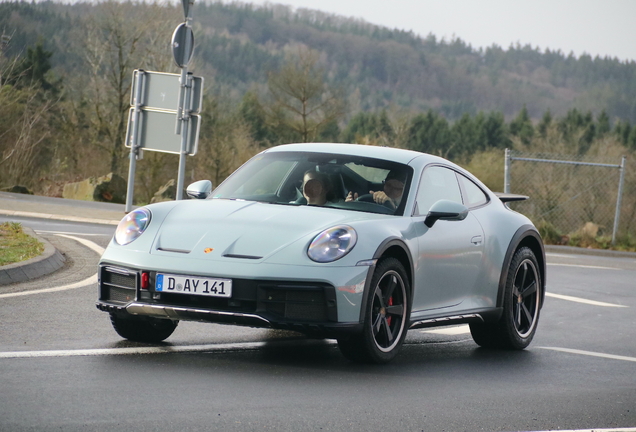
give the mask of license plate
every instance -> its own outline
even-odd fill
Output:
[[[156,277],[155,291],[160,292],[184,294],[230,298],[232,291],[232,279],[207,278],[158,273]]]

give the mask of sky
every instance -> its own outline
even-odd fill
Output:
[[[295,8],[310,8],[347,17],[359,18],[374,24],[413,32],[425,38],[430,32],[440,39],[449,40],[456,36],[474,48],[487,47],[495,44],[507,49],[511,44],[530,45],[534,48],[560,50],[565,54],[574,53],[577,57],[584,53],[604,57],[616,57],[623,61],[636,61],[636,0],[284,0],[278,1],[242,0],[253,4],[277,3],[289,5]]]

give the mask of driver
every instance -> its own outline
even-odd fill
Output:
[[[395,210],[400,204],[403,194],[406,177],[405,173],[395,170],[391,170],[387,175],[383,183],[383,191],[369,191],[375,203],[386,206]],[[358,199],[358,194],[350,191],[345,200],[346,203]]]

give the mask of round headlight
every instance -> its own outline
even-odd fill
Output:
[[[149,210],[145,208],[139,208],[127,214],[120,222],[117,227],[115,234],[115,241],[120,245],[125,245],[130,243],[140,236],[148,226],[151,218],[151,214]]]
[[[357,239],[356,231],[351,227],[344,225],[330,228],[322,232],[314,238],[309,247],[307,252],[310,259],[314,261],[323,263],[335,261],[343,257],[355,246]]]

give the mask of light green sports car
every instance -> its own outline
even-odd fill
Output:
[[[545,291],[546,270],[544,248],[539,233],[528,218],[509,209],[505,202],[527,197],[495,194],[464,169],[440,157],[402,149],[346,144],[291,144],[267,149],[251,159],[214,190],[207,179],[188,186],[187,194],[194,199],[153,204],[135,210],[125,216],[100,261],[98,309],[108,312],[113,326],[120,336],[134,341],[159,342],[170,336],[180,320],[188,320],[293,330],[316,337],[335,338],[343,354],[353,361],[384,363],[396,357],[408,329],[468,323],[475,342],[483,347],[523,349],[531,342],[536,330]]]

